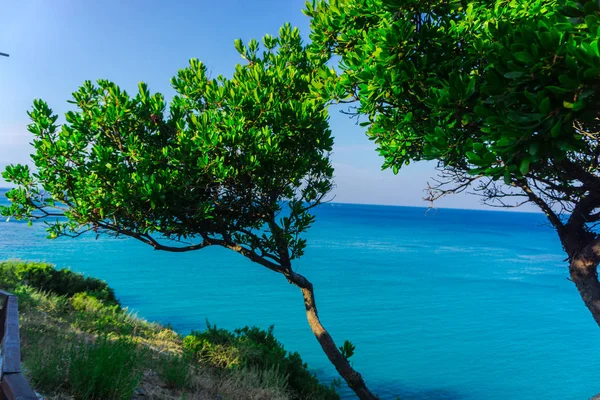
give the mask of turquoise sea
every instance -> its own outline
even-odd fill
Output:
[[[425,208],[340,204],[326,204],[316,211],[317,221],[308,235],[309,247],[296,267],[314,283],[321,320],[340,345],[346,338],[356,344],[356,355],[352,358],[355,368],[363,374],[369,386],[384,399],[426,399],[485,400],[586,399],[600,391],[600,332],[568,277],[568,271],[559,242],[541,214],[441,209],[427,212]],[[0,259],[16,258],[46,261],[107,280],[123,303],[146,319],[171,324],[182,333],[205,327],[205,319],[225,329],[254,324],[264,328],[274,323],[276,335],[289,350],[297,351],[324,380],[336,375],[307,326],[300,292],[276,274],[223,249],[211,248],[192,253],[174,254],[158,252],[131,239],[96,238],[93,234],[76,239],[46,240],[42,223],[29,228],[25,223],[0,221]],[[345,389],[344,399],[354,398]]]

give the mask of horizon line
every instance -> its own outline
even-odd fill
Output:
[[[412,205],[392,204],[370,203],[366,203],[342,201],[328,201],[321,204],[334,204],[353,205],[366,206],[389,207],[416,208],[425,209],[426,211],[447,210],[473,211],[488,212],[516,212],[528,214],[543,214],[543,211],[537,211],[523,210],[518,207],[509,207],[500,209],[490,206],[487,208],[471,208],[449,207],[443,207]],[[12,188],[4,187],[0,187],[0,191],[10,190]]]

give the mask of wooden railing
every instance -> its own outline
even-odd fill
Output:
[[[19,325],[18,308],[18,301],[17,297],[11,294],[0,290],[0,304],[3,304],[0,314],[0,349],[1,353],[0,376],[0,400],[37,400],[37,397],[22,373],[21,368]]]

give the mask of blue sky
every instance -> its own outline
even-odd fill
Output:
[[[169,79],[193,57],[202,60],[214,75],[230,76],[236,64],[242,61],[233,46],[234,39],[260,38],[267,33],[275,35],[282,24],[288,22],[300,28],[304,37],[308,39],[309,19],[301,13],[305,0],[238,0],[198,1],[106,0],[97,2],[72,0],[3,0],[0,4],[0,52],[10,53],[10,58],[0,58],[0,169],[10,163],[28,163],[31,137],[26,128],[28,121],[26,113],[35,98],[43,98],[58,113],[64,112],[71,94],[85,80],[110,79],[130,92],[135,92],[139,80],[148,83],[151,91],[164,93],[169,98],[172,93]],[[432,162],[408,166],[395,176],[389,171],[381,171],[382,159],[377,155],[374,145],[364,136],[364,129],[336,110],[331,110],[331,124],[335,139],[333,162],[336,169],[335,201],[342,202],[399,205],[429,205],[422,200],[427,181],[434,173]],[[438,201],[437,207],[482,208],[477,198],[466,195],[458,195]],[[0,177],[0,186],[5,186]]]

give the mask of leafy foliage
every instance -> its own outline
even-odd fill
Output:
[[[369,136],[380,145],[380,153],[387,158],[385,166],[400,165],[419,159],[441,159],[449,165],[468,166],[474,172],[500,177],[508,170],[509,176],[523,176],[544,155],[565,159],[567,151],[579,148],[582,142],[568,127],[593,101],[591,87],[597,80],[598,49],[596,37],[598,24],[595,6],[580,11],[582,17],[589,17],[584,24],[572,24],[566,15],[557,12],[557,2],[539,0],[519,2],[496,1],[478,2],[404,2],[379,0],[374,2],[348,1],[318,2],[315,10],[309,9],[313,26],[312,38],[318,45],[316,51],[342,54],[344,74],[325,88],[324,93],[330,97],[339,84],[345,94],[355,94],[360,100],[359,112],[369,116]],[[568,61],[557,63],[557,56]]]
[[[280,37],[264,36],[264,51],[260,54],[258,41],[252,40],[246,45],[236,40],[236,47],[247,63],[237,66],[232,79],[208,77],[206,65],[194,59],[171,80],[176,93],[166,114],[163,95],[150,93],[143,82],[134,98],[111,82],[100,80],[97,85],[87,82],[72,96],[76,110],[66,113],[66,123],[60,127],[56,123],[58,118],[43,100],[34,101],[29,130],[33,134],[35,174],[23,165],[9,165],[3,175],[6,180],[19,186],[6,194],[13,204],[2,208],[2,215],[28,219],[47,218],[50,237],[79,234],[89,231],[128,235],[161,249],[183,250],[159,244],[160,240],[182,241],[202,239],[200,244],[183,248],[191,250],[214,244],[240,250],[239,245],[277,257],[291,260],[303,254],[305,242],[300,236],[314,220],[307,209],[319,203],[331,188],[332,168],[328,158],[333,142],[328,126],[324,102],[307,99],[307,93],[318,63],[311,60],[304,51],[298,30],[286,25],[280,30]],[[282,202],[288,202],[287,211],[277,219],[283,208]]]
[[[350,342],[351,341],[346,340],[343,345],[339,348],[343,356],[347,359],[351,358],[354,354],[356,349],[356,346]]]
[[[440,160],[443,166],[459,168],[473,174],[504,180],[508,184],[524,177],[564,181],[556,167],[565,162],[578,163],[579,155],[593,150],[582,134],[573,127],[574,121],[593,121],[597,115],[596,90],[600,73],[600,53],[598,49],[598,30],[600,23],[597,3],[548,0],[467,2],[453,1],[343,0],[330,2],[320,1],[308,6],[306,11],[312,18],[313,51],[325,55],[337,54],[342,57],[340,77],[330,71],[329,79],[316,85],[318,97],[343,99],[352,98],[361,101],[357,112],[368,117],[368,136],[379,145],[379,152],[385,159],[384,167],[392,167],[395,173],[403,165],[420,160]],[[589,172],[597,172],[596,165]]]
[[[295,393],[297,399],[313,398],[324,399],[339,399],[334,387],[328,387],[320,383],[310,371],[297,352],[291,353],[287,352],[279,341],[273,335],[273,325],[267,331],[254,327],[245,327],[231,332],[207,323],[207,329],[203,331],[196,331],[185,337],[182,345],[187,352],[200,360],[211,363],[216,366],[235,369],[264,370],[276,370],[285,377],[288,389]]]

